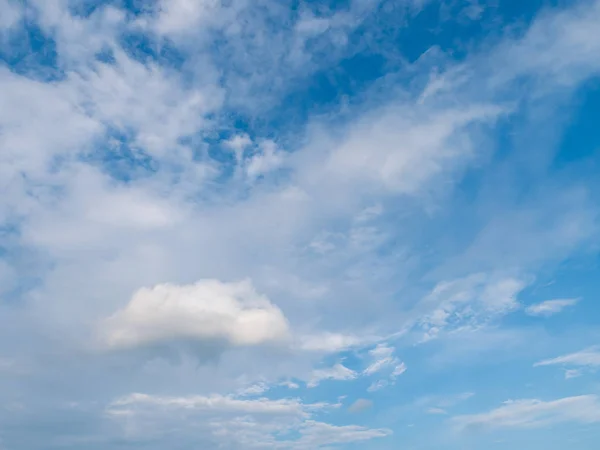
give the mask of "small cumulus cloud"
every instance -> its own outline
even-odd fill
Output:
[[[289,336],[289,328],[288,323],[282,312],[265,297],[257,293],[250,281],[227,283],[216,280],[203,280],[191,285],[164,284],[141,289],[134,294],[127,305],[100,323],[100,334],[102,342],[107,348],[116,350],[175,343],[182,341],[228,347],[251,346],[264,344],[285,342]]]

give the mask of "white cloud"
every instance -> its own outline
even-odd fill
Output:
[[[8,0],[0,0],[0,9],[2,13],[0,16],[0,33],[6,30],[9,30],[17,24],[19,20],[23,17],[23,8],[18,3]]]
[[[394,367],[394,369],[392,372],[391,377],[396,377],[401,375],[405,373],[407,369],[407,367],[405,363],[403,362]]]
[[[224,145],[232,150],[235,154],[237,163],[239,164],[243,161],[244,151],[253,144],[252,140],[248,135],[244,133],[245,134],[237,134],[225,141]]]
[[[305,415],[304,407],[298,400],[274,400],[264,399],[244,400],[222,395],[204,396],[176,397],[163,397],[137,393],[115,400],[108,410],[118,415],[124,412],[124,408],[149,406],[163,408],[196,410],[201,411],[229,412],[263,414],[280,414]]]
[[[302,436],[298,442],[297,447],[306,449],[317,448],[330,445],[357,442],[361,442],[373,439],[386,437],[392,434],[392,431],[387,429],[370,429],[360,426],[337,426],[320,422],[311,421],[307,421],[306,425],[300,430]]]
[[[377,373],[383,372],[387,373],[387,380],[383,379],[372,382],[368,389],[369,392],[373,392],[394,384],[397,377],[405,373],[407,369],[406,364],[398,359],[394,354],[394,349],[385,344],[379,344],[368,352],[372,361],[362,372],[362,376],[371,376]]]
[[[535,304],[530,306],[525,309],[526,313],[533,316],[543,316],[547,317],[561,312],[565,308],[576,305],[580,300],[575,298],[573,299],[558,299],[550,300]]]
[[[367,389],[367,392],[375,392],[385,388],[385,387],[389,386],[390,382],[387,380],[383,379],[372,382],[370,385]]]
[[[427,409],[427,413],[433,415],[445,415],[449,413],[445,410],[441,408],[432,407],[432,408]]]
[[[246,168],[246,172],[249,179],[254,180],[261,176],[265,175],[278,169],[284,164],[285,159],[284,154],[273,141],[266,141],[260,144],[260,152],[252,156],[248,162]]]
[[[500,46],[498,54],[493,58],[497,71],[495,78],[505,81],[507,77],[516,78],[533,73],[551,85],[538,84],[545,89],[560,86],[571,86],[600,71],[600,65],[595,57],[600,50],[598,24],[600,17],[600,3],[595,1],[577,3],[574,7],[548,14],[541,15],[527,31],[526,35],[517,40],[506,42]]]
[[[107,409],[107,414],[123,426],[130,439],[139,439],[165,432],[174,423],[197,423],[194,427],[199,437],[207,434],[216,438],[222,443],[229,443],[231,447],[256,448],[305,449],[321,448],[332,444],[358,442],[391,435],[391,431],[380,429],[370,429],[358,426],[336,426],[312,420],[313,414],[336,406],[323,403],[306,404],[297,399],[274,400],[263,398],[250,400],[221,395],[178,397],[165,397],[142,394],[132,394],[114,401]],[[300,436],[296,439],[282,439],[281,436],[295,431]]]
[[[219,345],[223,343],[227,346],[248,346],[269,343],[280,343],[288,339],[288,324],[282,312],[265,297],[258,294],[250,282],[224,283],[217,280],[204,280],[192,285],[182,286],[168,284],[158,285],[150,289],[144,288],[135,293],[127,306],[102,322],[101,331],[104,343],[111,349],[129,348],[187,340]]]
[[[600,422],[600,401],[596,395],[583,395],[585,396],[569,397],[551,401],[544,401],[535,399],[515,400],[507,401],[500,407],[485,413],[453,417],[452,422],[460,429],[486,429],[519,428],[531,428],[547,426],[567,422],[575,422],[587,424]]]
[[[287,380],[289,381],[284,381],[280,383],[280,386],[282,386],[292,390],[299,389],[300,387],[297,383]]]
[[[307,387],[311,388],[317,386],[321,381],[326,380],[346,381],[351,380],[357,378],[357,373],[350,369],[339,363],[332,366],[334,367],[323,369],[318,369],[313,371],[309,380],[307,383]]]
[[[477,274],[467,277],[447,282],[439,283],[422,302],[421,307],[426,308],[430,311],[420,319],[420,325],[425,332],[425,340],[433,339],[443,332],[451,330],[474,329],[487,323],[492,320],[499,318],[519,308],[518,295],[524,288],[526,284],[523,280],[511,277],[496,277],[485,274]]]
[[[565,370],[565,379],[568,379],[566,380],[577,378],[581,376],[582,374],[580,370],[576,369],[568,369],[570,370]]]
[[[538,362],[534,366],[538,367],[540,366],[563,365],[571,366],[594,367],[600,367],[600,347],[590,347],[590,348],[577,352]]]
[[[464,130],[470,126],[492,123],[504,112],[500,107],[483,105],[464,110],[440,111],[433,111],[415,109],[405,110],[396,107],[378,109],[366,115],[351,126],[343,140],[339,142],[323,164],[322,176],[325,187],[333,181],[342,186],[358,185],[365,189],[381,189],[398,194],[417,195],[434,177],[451,173],[473,157],[475,144]]]
[[[336,353],[360,345],[364,345],[366,340],[357,336],[338,333],[325,332],[321,334],[307,335],[301,337],[299,343],[299,348],[306,351],[329,353]]]
[[[399,361],[393,355],[394,349],[383,344],[379,344],[373,349],[369,351],[369,355],[373,358],[373,361],[363,372],[364,375],[371,375],[384,369],[389,366],[396,364]]]
[[[219,8],[219,2],[216,0],[161,0],[158,5],[158,11],[155,25],[158,32],[164,34],[176,34],[189,32],[191,28],[198,28],[202,26],[202,22],[211,22]]]
[[[263,382],[259,382],[243,388],[237,390],[237,395],[242,397],[249,396],[257,396],[262,394],[268,391],[270,387],[267,383]]]
[[[82,103],[87,103],[94,116],[103,123],[125,132],[134,129],[134,144],[154,156],[164,158],[170,158],[187,156],[186,151],[176,151],[182,147],[178,141],[193,134],[208,125],[207,114],[219,109],[222,103],[222,92],[208,80],[191,88],[186,88],[179,75],[152,63],[143,64],[131,59],[121,50],[114,50],[115,64],[96,63],[89,69],[74,73],[67,82],[76,89]],[[138,87],[144,85],[144,91]]]

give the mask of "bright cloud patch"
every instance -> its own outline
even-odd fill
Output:
[[[568,307],[575,306],[579,301],[579,299],[557,299],[553,300],[550,300],[529,306],[526,310],[527,314],[534,316],[545,316],[547,317],[559,313],[564,309]]]
[[[355,379],[357,377],[357,373],[341,364],[339,363],[330,368],[318,369],[313,371],[309,380],[307,384],[308,387],[316,387],[321,381],[326,380],[346,381]]]
[[[406,364],[398,359],[394,354],[394,349],[384,344],[379,344],[369,351],[370,363],[362,372],[363,376],[369,377],[382,372],[387,379],[383,378],[372,382],[371,386],[367,389],[370,393],[381,389],[395,382],[396,378],[406,372],[407,368]]]
[[[593,347],[577,352],[541,361],[535,364],[535,366],[545,366],[558,365],[577,366],[600,367],[600,347]]]
[[[135,293],[128,305],[103,322],[101,328],[104,343],[111,349],[130,348],[180,341],[224,343],[228,346],[249,346],[270,343],[282,343],[288,336],[288,324],[282,312],[265,297],[258,294],[250,282],[226,283],[215,280],[204,280],[192,285],[182,286],[165,284],[149,288],[144,288]]]

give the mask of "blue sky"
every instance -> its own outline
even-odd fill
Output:
[[[595,449],[600,438],[600,307],[600,150],[600,1],[362,0],[328,1],[220,0],[0,0],[0,450],[64,449],[370,449],[374,450]]]

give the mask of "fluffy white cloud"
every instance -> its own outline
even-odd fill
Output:
[[[579,299],[558,299],[550,300],[535,304],[531,305],[526,308],[526,313],[533,316],[543,316],[547,317],[561,312],[565,308],[576,305],[579,301]]]
[[[135,293],[127,306],[102,322],[101,331],[103,342],[111,349],[129,348],[180,341],[192,341],[222,344],[229,346],[249,346],[270,343],[280,343],[286,340],[289,334],[288,323],[282,312],[265,297],[258,294],[250,282],[223,283],[217,280],[204,280],[192,285],[182,286],[168,284],[158,285],[152,288],[144,288]]]
[[[469,415],[457,416],[452,419],[454,425],[463,430],[468,429],[524,428],[541,427],[566,422],[575,422],[587,424],[600,422],[600,402],[597,396],[593,395],[574,396],[551,401],[544,401],[535,399],[513,400],[505,402],[503,406],[485,413]]]

